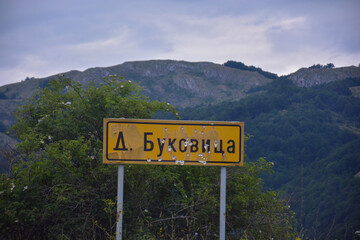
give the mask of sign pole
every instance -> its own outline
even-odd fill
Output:
[[[226,230],[225,226],[226,218],[226,169],[227,171],[226,167],[222,166],[221,168],[220,181],[220,234],[219,239],[221,240],[225,240]]]
[[[117,219],[116,228],[116,240],[122,240],[122,231],[123,211],[123,203],[124,175],[124,165],[120,164],[119,166],[118,164],[118,179],[117,198],[117,210],[116,221]]]

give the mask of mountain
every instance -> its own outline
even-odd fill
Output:
[[[317,239],[352,239],[352,233],[360,228],[360,204],[358,200],[360,196],[360,116],[360,68],[354,66],[338,68],[329,65],[325,67],[317,65],[300,69],[294,73],[280,77],[256,67],[233,61],[229,61],[223,65],[206,62],[193,62],[162,60],[128,62],[110,67],[88,69],[84,71],[70,71],[62,74],[85,85],[92,81],[96,84],[101,84],[103,76],[118,75],[139,84],[144,88],[143,93],[153,100],[165,101],[179,108],[182,118],[197,120],[236,120],[245,121],[245,129],[250,138],[246,144],[247,161],[253,161],[262,156],[274,163],[275,174],[263,177],[267,187],[282,190],[291,207],[297,214],[300,229],[307,237]],[[0,159],[2,171],[6,171],[7,166],[5,162],[7,147],[15,145],[15,140],[4,134],[7,128],[13,124],[15,119],[13,113],[16,107],[19,106],[39,88],[47,87],[48,81],[57,75],[39,79],[29,78],[21,82],[0,87]]]
[[[236,101],[251,94],[251,89],[270,83],[277,75],[252,66],[247,66],[240,62],[228,61],[223,65],[206,62],[192,62],[165,60],[151,60],[147,61],[126,62],[115,66],[90,68],[82,72],[74,70],[62,74],[85,85],[92,81],[97,84],[101,83],[103,77],[111,75],[118,75],[138,83],[144,88],[143,93],[148,96],[153,100],[159,100],[168,102],[177,107],[181,108],[206,104],[212,104],[224,101]],[[7,85],[0,87],[0,132],[3,132],[14,123],[13,111],[20,105],[28,98],[39,88],[45,87],[50,79],[57,77],[55,75],[44,78],[28,78],[21,82]],[[297,86],[307,87],[351,77],[360,77],[360,68],[352,66],[351,67],[333,68],[303,68],[285,77],[292,80]]]
[[[91,68],[82,72],[78,71],[73,71],[62,73],[66,76],[85,85],[92,81],[97,84],[101,84],[103,76],[116,75],[123,76],[126,80],[131,80],[139,84],[144,88],[143,93],[148,96],[153,100],[159,100],[168,102],[177,107],[186,107],[220,102],[226,100],[237,100],[246,96],[248,91],[252,88],[269,83],[271,79],[265,77],[257,72],[246,71],[208,62],[191,62],[164,60],[153,60],[149,61],[128,62],[115,66],[103,68]],[[43,88],[51,78],[56,78],[56,75],[40,79],[30,78],[21,82],[0,87],[0,129],[3,131],[14,122],[13,113],[16,107],[20,105],[35,92],[37,88]]]

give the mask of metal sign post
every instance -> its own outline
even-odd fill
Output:
[[[221,240],[225,240],[225,236],[226,230],[225,226],[226,218],[226,167],[221,167],[220,180],[220,232],[219,239]]]
[[[124,165],[119,165],[118,168],[118,180],[117,199],[117,206],[116,225],[116,238],[117,240],[121,240],[122,238],[122,231],[123,211],[123,203],[124,175]]]

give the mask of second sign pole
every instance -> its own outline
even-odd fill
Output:
[[[220,180],[220,234],[219,239],[221,240],[225,240],[225,236],[226,230],[225,226],[226,220],[226,169],[227,171],[226,167],[221,167]]]

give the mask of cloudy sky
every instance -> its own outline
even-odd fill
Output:
[[[222,64],[228,60],[233,60],[256,66],[279,75],[284,75],[295,71],[300,68],[318,64],[334,63],[336,67],[354,65],[358,66],[360,62],[360,0],[212,0],[80,0],[0,0],[0,86],[14,82],[18,82],[28,77],[43,77],[71,70],[84,70],[91,67],[105,67],[120,64],[127,61],[158,59],[167,59],[191,61],[208,61]]]

